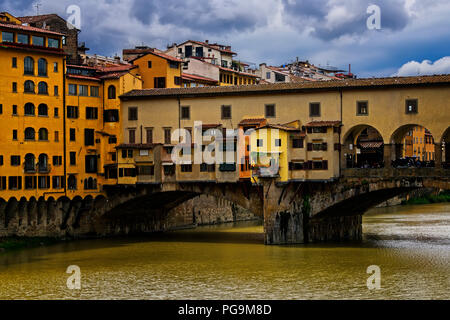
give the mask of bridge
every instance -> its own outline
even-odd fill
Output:
[[[203,194],[226,199],[251,211],[264,220],[265,244],[292,244],[327,241],[358,240],[362,238],[362,215],[369,209],[396,196],[423,188],[430,188],[440,190],[450,190],[450,170],[430,168],[412,169],[386,169],[345,169],[338,180],[326,182],[291,182],[280,184],[271,178],[263,179],[257,184],[245,182],[225,183],[203,182],[176,182],[148,185],[125,186],[117,185],[108,187],[105,196],[68,199],[64,197],[59,198],[20,200],[11,199],[7,202],[0,202],[0,232],[6,235],[21,235],[72,236],[76,237],[138,234],[166,230],[165,223],[168,213],[174,208],[184,202]]]

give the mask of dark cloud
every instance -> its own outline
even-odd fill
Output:
[[[163,25],[176,25],[180,27],[184,27],[192,31],[206,33],[222,34],[234,31],[247,31],[253,29],[266,23],[266,19],[264,15],[258,14],[258,9],[253,12],[238,10],[238,2],[229,0],[222,1],[220,8],[211,1],[193,0],[153,0],[150,2],[147,0],[134,0],[133,6],[131,10],[131,14],[142,23],[148,25],[157,21]]]
[[[381,12],[381,24],[382,30],[396,31],[401,30],[407,25],[409,18],[405,8],[405,0],[349,0],[334,1],[322,0],[317,0],[313,2],[302,0],[283,0],[284,10],[289,22],[300,28],[311,27],[315,28],[311,35],[324,40],[330,40],[337,39],[346,35],[362,35],[368,31],[367,26],[367,20],[369,16],[366,9],[372,4],[380,6]],[[343,10],[349,14],[345,15],[338,15],[339,19],[334,18],[331,24],[328,18],[333,17],[333,11]]]

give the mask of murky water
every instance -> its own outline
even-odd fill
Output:
[[[262,227],[254,224],[240,224],[236,226],[207,227],[195,230],[176,232],[144,239],[124,239],[84,241],[3,254],[0,255],[0,299],[251,299],[450,299],[450,203],[422,206],[375,209],[365,215],[364,222],[365,239],[362,243],[288,246],[263,246],[262,241]],[[81,291],[67,289],[66,282],[69,275],[64,272],[69,265],[78,265],[81,269]],[[369,265],[378,265],[381,269],[381,290],[369,291],[365,282],[369,276],[366,271]]]

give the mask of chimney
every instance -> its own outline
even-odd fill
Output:
[[[349,74],[351,74],[351,64],[349,64]]]
[[[208,44],[209,44],[209,40],[205,40],[205,43]]]

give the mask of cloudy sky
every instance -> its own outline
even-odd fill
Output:
[[[8,11],[17,16],[36,14],[36,2],[42,4],[39,8],[40,13],[56,13],[68,19],[67,8],[71,5],[77,5],[81,10],[81,40],[91,49],[90,53],[109,55],[120,53],[123,48],[143,44],[164,49],[169,43],[180,42],[188,39],[212,41],[231,45],[241,60],[259,64],[265,62],[275,65],[287,63],[297,58],[307,60],[319,65],[331,65],[346,69],[351,63],[353,71],[360,77],[450,73],[450,0],[95,0],[42,0],[36,1],[14,0],[0,0],[0,11]],[[373,3],[381,8],[381,30],[368,30],[367,21],[371,14],[366,11]]]

